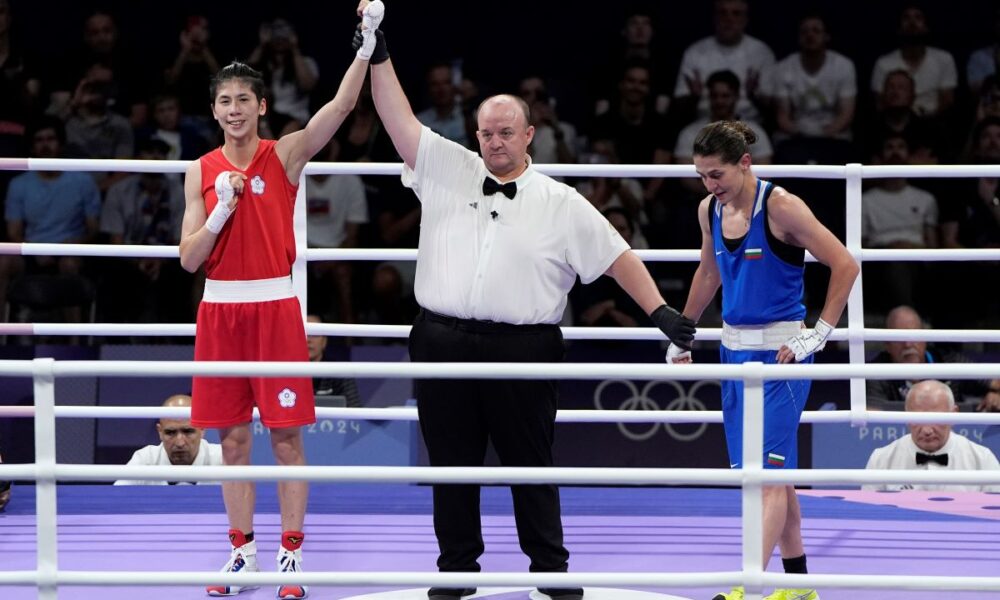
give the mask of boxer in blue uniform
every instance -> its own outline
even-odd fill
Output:
[[[718,121],[705,126],[694,140],[694,164],[709,194],[699,205],[698,214],[702,237],[700,265],[694,275],[683,314],[697,321],[721,286],[723,329],[720,357],[723,364],[739,364],[750,361],[775,364],[795,362],[811,363],[839,320],[860,268],[845,247],[813,214],[800,198],[753,175],[750,148],[757,136],[741,121]],[[767,468],[797,468],[797,424],[810,390],[809,380],[765,381],[763,465]],[[807,573],[801,533],[801,511],[793,486],[764,486],[763,561],[765,569],[775,546],[779,544],[786,573]],[[831,270],[828,292],[820,316],[812,329],[805,328],[803,297],[804,254],[806,250]],[[743,382],[724,380],[722,390],[724,421],[731,468],[742,467]],[[818,594],[811,589],[778,589],[766,600],[818,600]],[[690,352],[671,344],[666,360],[675,363],[691,363]],[[743,588],[716,595],[715,600],[742,600]]]

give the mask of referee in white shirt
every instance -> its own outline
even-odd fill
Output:
[[[554,362],[563,359],[564,349],[559,323],[577,275],[587,284],[604,274],[612,275],[673,342],[690,347],[696,324],[667,306],[645,267],[606,219],[575,190],[533,170],[526,150],[534,135],[525,101],[510,95],[493,96],[479,107],[477,136],[483,157],[424,128],[413,113],[396,76],[381,37],[370,64],[375,107],[405,164],[402,181],[423,203],[415,284],[415,297],[422,308],[410,336],[410,359],[423,362]],[[504,466],[551,466],[554,422],[557,406],[557,387],[555,381],[524,380],[417,380],[418,416],[432,466],[482,466],[489,439]],[[434,487],[434,525],[440,548],[438,566],[441,571],[479,571],[478,557],[483,553],[478,485],[439,485]],[[512,487],[515,519],[521,548],[530,558],[532,572],[567,571],[569,552],[564,548],[558,489],[554,484]],[[429,598],[440,600],[470,595],[475,589],[431,588]],[[539,590],[552,598],[582,598],[582,588]]]
[[[870,469],[890,469],[931,470],[936,469],[959,470],[1000,470],[1000,463],[991,450],[951,431],[951,426],[946,424],[909,424],[910,434],[888,445],[874,450],[865,468]],[[909,412],[957,412],[952,390],[948,385],[936,380],[925,380],[914,385],[908,392],[905,403],[905,410]],[[863,490],[878,491],[917,490],[930,491],[1000,491],[1000,487],[984,485],[900,484],[876,484],[863,486]]]

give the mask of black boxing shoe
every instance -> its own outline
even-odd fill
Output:
[[[428,600],[455,600],[455,599],[475,594],[477,590],[476,588],[431,588],[428,592]]]
[[[555,600],[582,600],[585,591],[581,588],[538,588],[538,592],[548,598]]]

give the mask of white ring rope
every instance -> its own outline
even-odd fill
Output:
[[[195,324],[58,323],[0,323],[0,335],[95,336],[195,336]],[[1000,342],[1000,330],[933,330],[917,329],[911,330],[864,328],[861,332],[866,342],[885,341],[972,342]],[[319,335],[345,337],[397,338],[408,338],[411,329],[410,325],[381,325],[318,323],[306,323],[305,328],[307,335]],[[561,327],[565,340],[625,340],[666,342],[661,332],[653,327]],[[698,328],[697,342],[719,341],[721,337],[721,328]],[[830,337],[831,341],[848,341],[850,330],[842,328],[834,331]]]
[[[748,365],[756,366],[762,380],[840,380],[852,378],[885,379],[983,379],[995,377],[1000,371],[1000,363],[868,364],[701,364],[673,365],[658,363],[508,363],[445,362],[391,363],[381,362],[321,362],[157,361],[67,360],[53,361],[52,370],[55,377],[143,377],[166,376],[267,377],[361,377],[405,379],[422,378],[461,379],[533,379],[578,380],[627,379],[642,380],[693,380],[744,379]],[[40,359],[32,360],[0,360],[0,376],[30,376]]]
[[[844,179],[850,176],[851,171],[859,169],[863,178],[891,178],[1000,177],[1000,165],[864,165],[852,163],[847,165],[754,165],[754,172],[767,177],[823,179]],[[188,161],[80,159],[0,158],[0,170],[33,171],[141,172],[155,173],[184,173],[189,165]],[[698,178],[694,165],[646,165],[534,164],[536,170],[547,175],[577,177],[683,177]],[[401,175],[402,163],[345,163],[311,162],[304,167],[304,175],[320,174]]]
[[[623,423],[638,424],[659,423],[682,424],[723,423],[722,412],[717,410],[632,410],[562,409],[557,412],[556,423]],[[59,418],[126,418],[131,419],[190,418],[190,409],[139,406],[80,406],[60,405],[55,407],[55,416]],[[937,413],[930,412],[910,413],[899,411],[868,411],[863,419],[867,423],[900,423],[973,424],[983,425],[1000,424],[1000,414],[994,413],[959,412]],[[403,407],[377,408],[349,407],[316,407],[316,418],[377,421],[418,421],[416,408]],[[854,414],[849,410],[803,411],[800,421],[804,423],[839,423],[854,422]],[[33,417],[36,413],[34,406],[0,406],[0,418]],[[255,408],[253,419],[260,420]]]
[[[108,257],[123,258],[179,258],[179,246],[30,243],[16,243],[2,242],[0,246],[0,255]],[[1000,249],[860,249],[855,256],[865,262],[918,261],[991,261],[1000,260]],[[305,249],[303,256],[308,261],[326,261],[331,260],[364,261],[416,260],[417,249],[366,249],[362,248],[340,249],[314,249]],[[638,257],[647,262],[697,262],[700,258],[699,250],[634,250]],[[817,262],[811,254],[807,253],[805,257],[808,262]]]
[[[983,484],[1000,485],[1000,471],[962,470],[939,470],[917,471],[878,469],[762,469],[757,471],[717,468],[527,467],[313,466],[263,466],[259,465],[221,466],[150,466],[57,464],[51,474],[60,481],[100,482],[119,479],[144,480],[222,481],[241,480],[291,481],[304,480],[334,483],[459,484],[503,485],[532,484],[629,486],[662,485],[739,486],[749,484],[781,484],[812,485],[889,483],[894,484],[922,483],[966,485]],[[0,477],[33,478],[37,469],[31,465],[10,465],[0,463]]]
[[[241,574],[221,573],[147,571],[105,572],[59,570],[53,577],[53,584],[82,586],[114,585],[118,586],[233,585],[250,582],[255,585],[272,585],[287,583],[321,586],[393,586],[487,587],[502,586],[558,587],[582,586],[586,587],[623,586],[662,587],[699,587],[735,585],[747,580],[747,575],[738,571],[699,573],[619,573],[615,572],[567,573],[529,573],[385,572],[300,572],[283,574],[262,572]],[[887,575],[840,575],[818,574],[800,575],[768,572],[752,579],[759,585],[793,588],[852,588],[859,587],[896,590],[917,590],[992,591],[1000,589],[1000,577]],[[32,585],[39,579],[35,571],[0,571],[0,584]]]
[[[861,377],[901,379],[918,368],[921,378],[994,378],[1000,365],[944,364],[922,365],[864,365],[863,343],[877,339],[994,341],[997,331],[892,331],[863,328],[861,285],[854,286],[849,303],[849,328],[835,333],[834,339],[849,339],[851,365],[689,365],[679,368],[663,365],[414,363],[190,363],[139,361],[0,361],[0,376],[30,374],[34,377],[36,456],[35,465],[0,465],[0,475],[36,479],[38,570],[0,573],[0,583],[34,585],[41,599],[56,598],[58,585],[173,585],[189,583],[238,583],[236,576],[213,573],[87,573],[57,570],[55,481],[62,479],[89,481],[129,474],[147,478],[244,479],[250,476],[279,480],[312,478],[327,481],[368,481],[493,483],[618,483],[622,485],[684,483],[741,485],[743,489],[743,568],[741,572],[668,574],[656,573],[525,574],[375,573],[252,574],[264,583],[297,582],[319,585],[391,585],[394,577],[399,584],[471,586],[488,585],[628,585],[673,586],[745,584],[747,600],[760,599],[762,585],[911,589],[1000,590],[1000,578],[831,575],[795,575],[764,573],[759,554],[762,515],[761,486],[768,483],[1000,483],[1000,474],[976,471],[918,472],[847,470],[762,470],[763,379],[851,379],[851,411],[808,412],[805,422],[900,422],[990,422],[1000,415],[871,413],[865,410]],[[55,378],[67,376],[146,376],[169,375],[268,376],[416,377],[594,379],[739,379],[744,381],[747,408],[744,412],[744,469],[568,469],[373,467],[137,467],[57,464],[55,456],[55,420],[57,416],[109,416],[114,411],[128,411],[127,407],[55,407]],[[1000,261],[1000,250],[881,250],[860,248],[860,200],[862,178],[1000,177],[1000,166],[866,166],[854,163],[842,166],[761,166],[754,169],[762,176],[846,180],[847,248],[858,261]],[[414,260],[416,251],[311,249],[305,248],[304,181],[305,174],[401,174],[399,163],[311,163],[305,167],[296,204],[295,225],[299,258],[292,271],[302,281],[308,260]],[[0,170],[49,170],[143,172],[185,172],[186,161],[0,159]],[[40,244],[0,244],[0,254],[177,258],[177,247]],[[697,177],[692,165],[536,165],[539,171],[552,175],[588,177]],[[156,335],[192,335],[194,326],[177,324],[159,326],[86,324],[91,335],[136,335],[136,331],[157,331]],[[561,411],[560,421],[585,422],[625,421],[636,417],[632,411]],[[640,250],[643,261],[698,261],[698,250]],[[673,411],[649,411],[666,422],[717,422],[718,411],[698,411],[681,416]],[[10,324],[0,329],[2,334],[43,335],[42,331],[83,331],[50,324]],[[310,331],[363,336],[362,329],[333,324]],[[659,331],[637,328],[621,333],[631,339],[660,339]],[[382,415],[413,420],[414,409],[371,409]],[[584,333],[566,329],[568,339],[592,338],[609,331]],[[345,412],[345,418],[359,418],[365,409],[318,409]],[[401,338],[408,327],[371,330]],[[705,331],[700,339],[717,339],[718,329]],[[304,282],[296,281],[296,295],[305,298]]]

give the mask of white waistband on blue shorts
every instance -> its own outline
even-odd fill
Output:
[[[762,325],[730,325],[723,322],[721,342],[723,346],[731,350],[778,350],[791,338],[801,333],[803,323],[799,321],[786,321],[784,322],[775,322]]]
[[[295,297],[290,276],[276,278],[255,280],[206,280],[203,298],[203,302],[218,303],[231,303],[264,302]]]

